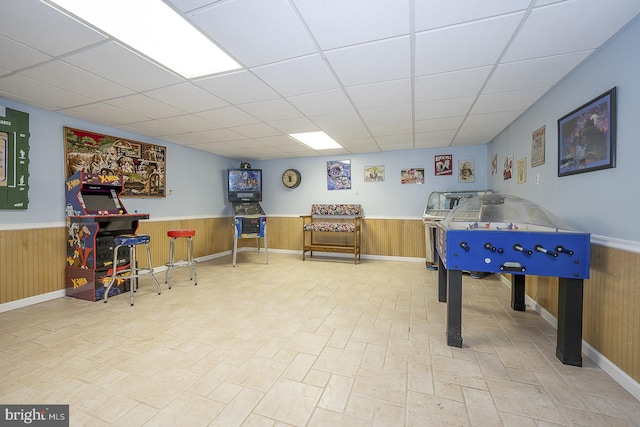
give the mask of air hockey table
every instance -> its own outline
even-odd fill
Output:
[[[436,224],[436,246],[438,253],[438,301],[447,303],[447,345],[462,347],[462,271],[473,271],[511,274],[511,308],[520,311],[525,311],[525,275],[531,275],[554,277],[559,278],[558,297],[558,320],[556,356],[564,364],[582,367],[582,337],[583,281],[589,278],[590,268],[590,234],[573,230],[548,211],[534,203],[516,196],[501,194],[487,194],[463,201],[441,221]]]

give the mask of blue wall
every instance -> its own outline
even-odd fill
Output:
[[[120,130],[14,102],[0,98],[0,105],[6,107],[29,113],[30,126],[29,205],[27,210],[0,210],[0,228],[33,228],[42,226],[48,222],[50,226],[63,224],[65,219],[65,192],[64,188],[65,172],[63,133],[63,127],[66,126],[167,146],[167,189],[173,192],[165,198],[127,198],[122,201],[129,212],[137,211],[151,214],[151,220],[169,217],[193,217],[230,215],[231,210],[226,205],[226,189],[224,182],[227,167],[237,167],[237,161],[148,137]]]
[[[439,149],[407,150],[370,154],[284,159],[258,162],[252,161],[252,167],[264,169],[263,207],[268,215],[295,216],[308,213],[313,202],[359,203],[363,205],[365,215],[373,217],[420,218],[427,196],[432,190],[482,189],[486,187],[486,166],[487,146],[479,146]],[[64,158],[63,127],[67,126],[167,146],[167,190],[172,193],[163,199],[147,198],[124,198],[123,202],[128,211],[149,213],[152,220],[172,218],[231,216],[232,210],[226,199],[226,169],[239,166],[240,159],[230,159],[159,140],[32,107],[0,98],[0,105],[30,114],[30,152],[29,207],[26,211],[0,210],[0,228],[28,228],[61,225],[64,221],[65,206],[64,185]],[[326,181],[326,160],[351,160],[353,189],[328,191]],[[454,162],[453,176],[434,177],[434,155],[452,153]],[[474,183],[457,183],[457,160],[474,159],[476,168]],[[401,185],[400,180],[400,169],[413,168],[425,168],[425,185]],[[302,185],[294,190],[286,189],[281,182],[281,175],[286,168],[297,168],[303,175]],[[386,178],[383,183],[364,183],[364,166],[385,165]],[[359,195],[355,194],[354,188],[359,188]]]
[[[366,217],[390,218],[421,218],[426,200],[430,192],[437,190],[460,190],[485,189],[487,184],[487,146],[476,146],[446,148],[391,151],[382,153],[272,160],[252,163],[252,167],[262,167],[265,172],[266,188],[264,192],[262,206],[267,214],[284,216],[307,214],[312,203],[358,203],[362,205],[363,213]],[[327,160],[351,160],[352,190],[327,190],[326,165]],[[453,176],[434,176],[434,155],[453,154]],[[459,183],[457,173],[458,160],[471,159],[475,161],[475,183]],[[425,184],[401,184],[401,170],[410,168],[425,168]],[[296,168],[302,173],[302,183],[297,189],[286,189],[281,182],[282,173],[289,168]],[[385,168],[385,182],[364,182],[364,167],[383,164]]]
[[[640,36],[640,19],[636,18],[619,33],[555,86],[541,99],[496,138],[488,147],[488,160],[496,153],[498,157],[498,174],[488,177],[488,186],[503,193],[515,194],[534,201],[557,215],[572,227],[595,235],[630,241],[640,242],[640,228],[634,224],[640,210],[639,172],[640,168],[640,55],[638,51]],[[617,164],[616,168],[561,177],[557,177],[558,147],[557,120],[587,102],[612,88],[617,86]],[[545,164],[529,169],[526,184],[518,184],[515,178],[506,181],[502,180],[502,164],[506,155],[514,154],[514,163],[525,156],[530,164],[532,132],[546,124],[546,139]],[[535,176],[539,174],[539,184],[535,183]]]

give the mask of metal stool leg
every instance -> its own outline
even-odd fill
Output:
[[[157,288],[158,294],[159,296],[161,293],[161,287],[154,275],[154,271],[152,265],[151,253],[150,251],[149,244],[145,244],[145,246],[147,250],[147,254],[148,264],[150,271],[150,275]]]
[[[167,269],[165,272],[165,283],[168,284],[168,288],[171,289],[171,287],[170,280],[173,274],[175,263],[174,255],[175,253],[175,238],[171,237],[173,238],[170,238],[170,247],[169,262],[167,265]]]
[[[187,248],[187,255],[188,263],[190,271],[190,280],[194,280],[194,285],[197,285],[197,272],[195,266],[195,262],[193,259],[193,241],[191,237],[188,237]]]
[[[105,290],[103,298],[104,303],[107,303],[108,296],[111,288],[114,283],[116,282],[117,278],[117,258],[118,250],[121,246],[117,246],[114,248],[113,255],[114,253],[113,260],[113,270],[109,284]]]

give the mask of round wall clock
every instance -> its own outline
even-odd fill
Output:
[[[282,182],[285,187],[293,189],[299,186],[301,182],[301,175],[299,171],[295,169],[288,169],[283,172],[282,178]]]

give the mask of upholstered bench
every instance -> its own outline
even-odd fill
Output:
[[[355,265],[360,259],[361,227],[362,214],[361,205],[357,204],[313,204],[311,208],[311,214],[302,216],[303,222],[303,234],[302,259],[305,260],[306,252],[310,252],[310,256],[313,256],[313,251],[346,253],[353,254]]]

